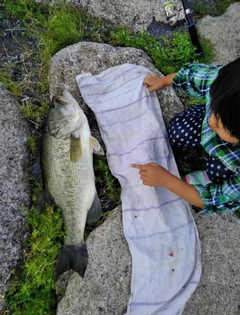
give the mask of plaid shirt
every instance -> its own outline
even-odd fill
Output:
[[[204,149],[210,156],[219,158],[226,167],[234,172],[223,184],[219,185],[210,183],[205,186],[201,185],[194,185],[200,196],[204,205],[201,214],[209,215],[214,213],[219,214],[240,209],[240,148],[239,144],[231,144],[223,141],[208,125],[208,121],[211,115],[210,108],[210,92],[209,94],[211,83],[217,78],[220,66],[197,64],[185,64],[173,79],[173,85],[176,90],[182,93],[193,96],[205,98],[206,102],[206,114],[202,124],[201,143]]]

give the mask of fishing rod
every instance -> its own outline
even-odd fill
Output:
[[[179,20],[181,20],[186,19],[186,20],[188,24],[188,28],[190,36],[192,43],[196,48],[196,52],[200,55],[204,54],[203,53],[201,45],[200,45],[197,33],[195,26],[195,23],[193,22],[191,10],[190,8],[187,0],[181,0],[182,2],[183,8],[182,8],[178,10],[173,5],[171,1],[167,2],[163,5],[167,18],[167,20],[170,25],[170,26],[174,26],[177,22]]]
[[[182,2],[184,10],[184,14],[188,23],[188,29],[190,34],[191,40],[193,44],[196,48],[196,52],[200,55],[204,54],[203,53],[198,37],[197,32],[195,27],[195,23],[193,22],[192,15],[189,5],[187,0],[182,0]]]

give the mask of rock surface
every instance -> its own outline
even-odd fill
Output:
[[[54,55],[51,60],[50,71],[50,97],[59,93],[63,87],[67,87],[70,92],[79,102],[81,106],[87,114],[90,114],[90,109],[84,104],[75,79],[77,74],[88,72],[93,74],[97,74],[108,68],[125,63],[139,64],[149,69],[153,72],[159,75],[162,75],[154,66],[149,56],[148,56],[141,50],[133,48],[123,48],[119,47],[115,48],[106,44],[102,44],[85,42],[81,42],[76,44],[66,47]],[[183,105],[172,88],[167,87],[158,92],[158,93],[163,109],[163,115],[167,123],[176,113],[177,113],[183,110]],[[97,132],[96,125],[91,121],[88,122],[95,135]]]
[[[89,268],[86,272],[86,278],[81,279],[78,274],[73,273],[70,277],[65,294],[58,306],[57,315],[73,314],[78,315],[82,314],[87,315],[94,314],[123,315],[126,308],[130,291],[131,257],[120,227],[119,229],[121,213],[119,209],[108,218],[104,224],[90,234],[87,244],[89,252]],[[239,222],[234,214],[206,217],[195,214],[197,224],[202,246],[202,254],[203,272],[200,284],[188,302],[183,314],[190,315],[220,314],[237,315],[239,306],[239,291],[238,284],[240,280],[239,265],[240,253],[235,249],[239,247],[240,227]],[[114,48],[108,45],[92,43],[78,43],[60,51],[52,57],[50,71],[50,94],[53,95],[60,90],[63,85],[69,88],[71,93],[76,97],[85,110],[89,111],[81,98],[75,79],[76,74],[87,72],[97,74],[110,67],[124,63],[132,63],[144,66],[156,73],[160,73],[154,67],[149,57],[141,51],[133,48]],[[158,93],[166,123],[176,113],[184,108],[172,88],[167,88]]]
[[[214,315],[218,314],[225,315],[240,315],[240,293],[239,289],[240,277],[240,255],[238,247],[240,232],[240,220],[236,217],[234,213],[225,215],[205,217],[196,214],[194,215],[200,238],[202,253],[202,276],[199,284],[196,290],[186,305],[183,315]]]
[[[92,232],[87,242],[89,253],[89,264],[84,279],[81,279],[78,274],[73,273],[70,277],[65,295],[58,306],[57,315],[104,315],[120,315],[124,314],[129,297],[130,292],[131,258],[127,245],[123,235],[121,217],[121,209],[114,210],[107,220],[104,224]],[[240,235],[239,222],[233,214],[228,215],[205,217],[195,214],[195,218],[200,236],[202,251],[202,260],[203,270],[200,284],[186,305],[183,315],[214,315],[218,314],[225,315],[238,315],[240,306],[239,295],[239,283],[240,279],[239,266],[239,258],[238,244]]]
[[[88,11],[91,15],[99,17],[106,21],[113,26],[123,25],[135,31],[140,31],[147,28],[151,23],[154,19],[158,22],[167,23],[166,18],[165,12],[163,6],[166,1],[164,0],[156,0],[144,1],[140,0],[124,1],[123,2],[115,0],[71,0],[71,2],[75,3],[87,8]],[[179,9],[182,5],[181,1],[177,0],[173,2]]]
[[[71,315],[80,314],[88,315],[97,314],[106,315],[124,314],[130,294],[131,268],[131,257],[129,251],[128,246],[123,234],[122,223],[121,208],[119,207],[113,211],[105,222],[91,233],[87,241],[87,245],[89,257],[89,263],[84,278],[80,278],[78,274],[73,273],[69,281],[65,295],[59,304],[57,314]]]
[[[107,0],[103,1],[99,0],[70,0],[72,2],[88,8],[88,12],[93,15],[110,22],[114,26],[123,25],[137,32],[143,29],[151,30],[152,23],[154,23],[154,28],[164,29],[168,30],[167,33],[171,32],[171,30],[177,30],[177,26],[173,28],[169,27],[167,23],[165,14],[163,7],[165,0],[151,0],[150,3],[143,0],[124,1],[123,3],[115,0]],[[215,17],[208,15],[204,17],[197,22],[195,20],[198,35],[209,39],[214,48],[213,49],[216,55],[214,59],[213,63],[218,64],[225,64],[237,58],[240,54],[240,37],[239,33],[240,25],[240,3],[236,2],[229,7],[224,14],[218,17]],[[179,9],[182,5],[182,1],[173,1],[174,5]],[[191,8],[196,5],[196,1],[192,1]],[[187,31],[187,23],[185,23],[185,31]],[[214,5],[216,6],[217,1],[214,1]],[[155,33],[162,33],[155,30]],[[203,4],[207,5],[207,2]]]
[[[28,174],[27,169],[29,165],[29,153],[27,147],[27,138],[29,134],[27,122],[23,118],[18,108],[15,98],[0,84],[0,131],[1,129],[0,138],[0,309],[2,308],[4,295],[8,287],[7,282],[11,275],[11,273],[16,267],[23,254],[23,242],[27,235],[27,231],[24,225],[24,219],[30,204],[30,189],[28,181]]]
[[[199,35],[208,39],[209,39],[213,47],[213,52],[215,53],[215,57],[213,63],[218,64],[225,64],[236,59],[240,56],[240,36],[239,32],[240,28],[240,3],[238,2],[233,4],[228,8],[224,14],[218,17],[212,17],[208,15],[200,20],[196,25]]]
[[[122,231],[121,214],[120,208],[115,213],[115,214],[109,217],[103,225],[91,233],[87,243],[89,254],[89,265],[84,279],[80,279],[78,274],[73,274],[68,283],[67,290],[59,305],[57,314],[109,314],[123,314],[126,309],[128,299],[130,292],[131,270],[131,257]],[[54,55],[51,60],[50,71],[50,97],[60,92],[63,86],[67,87],[73,96],[78,100],[80,105],[90,118],[90,111],[83,101],[76,82],[76,75],[87,72],[97,74],[108,68],[125,63],[139,64],[149,69],[159,75],[162,75],[154,66],[151,60],[143,51],[133,48],[115,48],[109,45],[93,43],[81,42],[63,49]],[[183,110],[183,105],[172,88],[168,87],[158,92],[166,122],[170,120],[176,113]],[[89,121],[94,136],[98,135],[99,140],[101,141],[95,121]]]
[[[89,14],[107,21],[112,26],[116,26],[123,25],[137,32],[146,29],[150,34],[161,35],[165,33],[169,34],[173,31],[178,31],[179,23],[174,27],[170,27],[167,22],[165,13],[163,7],[165,0],[152,0],[148,2],[141,0],[123,1],[123,3],[115,0],[70,0],[71,2],[83,7],[86,7]],[[216,14],[218,10],[216,8],[220,0],[208,0],[201,4],[196,0],[189,0],[190,9],[196,8],[199,4],[206,7],[210,14],[205,16],[198,21],[193,17],[196,27],[199,36],[209,39],[215,53],[214,64],[225,64],[237,58],[240,54],[240,36],[239,32],[240,26],[240,5],[239,1],[233,4],[227,9],[225,13],[219,16],[211,16]],[[182,0],[171,1],[179,9],[182,5]],[[181,25],[181,31],[187,31],[187,23],[185,23],[183,28]],[[44,2],[49,3],[49,0],[35,0],[38,2]]]

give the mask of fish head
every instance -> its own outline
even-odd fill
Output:
[[[84,125],[86,123],[87,119],[83,111],[80,107],[78,103],[68,91],[64,90],[61,95],[53,96],[52,100],[52,104],[51,104],[47,122],[47,132],[51,135],[57,138],[68,138],[72,134],[80,134],[80,130]]]

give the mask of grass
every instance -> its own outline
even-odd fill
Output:
[[[31,235],[26,244],[26,253],[24,259],[24,264],[22,268],[12,275],[10,283],[10,287],[6,297],[10,314],[15,315],[25,314],[26,315],[48,315],[55,314],[56,303],[55,296],[56,287],[53,278],[54,267],[56,256],[61,245],[60,241],[64,237],[62,217],[60,211],[48,206],[43,214],[38,215],[34,212],[34,208],[31,209],[26,222],[31,229]]]
[[[201,39],[201,43],[204,53],[202,58],[196,54],[195,49],[191,42],[189,33],[176,32],[171,35],[158,37],[148,34],[148,32],[144,30],[136,34],[132,31],[120,26],[110,33],[110,44],[114,46],[118,46],[133,47],[141,49],[151,57],[156,67],[164,74],[172,73],[178,71],[185,62],[196,62],[209,63],[213,58],[212,50],[209,41],[203,38]]]
[[[29,0],[4,0],[5,10],[8,15],[18,19],[21,23],[22,31],[20,35],[13,36],[21,51],[22,61],[12,61],[6,62],[0,66],[0,76],[3,83],[20,101],[20,109],[24,117],[30,122],[42,127],[49,108],[48,79],[49,62],[52,55],[62,48],[80,41],[87,41],[104,42],[116,46],[129,46],[141,49],[151,57],[156,66],[164,74],[175,72],[186,62],[210,62],[213,57],[210,44],[206,39],[201,39],[204,55],[201,59],[195,52],[188,33],[177,32],[172,35],[157,37],[149,35],[146,31],[136,33],[121,26],[115,29],[107,30],[101,20],[92,18],[87,15],[85,10],[64,1],[60,1],[50,6]],[[55,285],[52,280],[55,258],[64,236],[62,218],[58,209],[47,206],[44,213],[37,215],[34,211],[34,206],[41,190],[40,186],[31,175],[32,195],[33,204],[26,221],[31,231],[31,235],[26,244],[26,252],[21,269],[12,275],[9,292],[6,297],[7,306],[9,314],[19,315],[46,314],[50,315],[55,313]],[[97,188],[101,202],[104,206],[105,211],[98,225],[104,221],[108,213],[120,201],[120,187],[118,182],[111,174],[108,168],[106,157],[96,157],[94,161]],[[30,156],[33,160],[37,156],[39,149],[39,144],[32,135],[28,140],[30,151]],[[189,98],[182,100],[190,105],[195,104],[196,100]],[[34,49],[29,47],[28,38],[35,42]],[[86,229],[86,237],[91,231],[95,226]],[[187,164],[181,163],[187,169]]]
[[[208,3],[204,1],[199,0],[192,3],[193,12],[194,11],[200,17],[209,14],[209,8],[209,4]],[[216,15],[218,16],[224,13],[228,7],[232,4],[236,2],[239,2],[240,0],[219,0],[221,1],[216,1],[215,10],[215,12],[210,13],[210,15]]]
[[[228,7],[232,4],[236,2],[239,2],[240,0],[235,1],[233,0],[224,0],[220,1],[217,5],[219,10],[223,13],[225,12]]]
[[[18,96],[21,94],[21,90],[19,85],[12,80],[12,77],[10,73],[9,72],[7,67],[3,68],[5,69],[0,69],[0,75],[1,79],[0,79],[4,86],[11,91],[13,95],[17,97]]]

